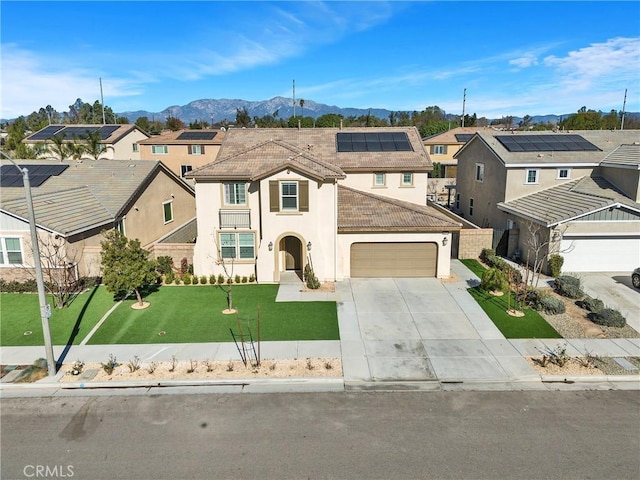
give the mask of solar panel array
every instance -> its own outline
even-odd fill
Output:
[[[460,134],[455,134],[455,137],[458,142],[463,142],[465,143],[469,141],[474,135],[475,134],[465,133],[458,133]]]
[[[203,131],[199,131],[195,132],[191,131],[192,132],[184,132],[180,134],[177,138],[177,140],[212,140],[217,134],[217,132]]]
[[[27,168],[29,177],[31,187],[37,187],[41,185],[53,176],[58,176],[68,168],[68,165],[40,165],[35,164],[31,165],[19,165],[20,169]],[[11,187],[24,187],[22,171],[12,165],[5,164],[0,167],[0,188]]]
[[[569,151],[573,152],[586,151],[600,151],[600,149],[579,135],[575,134],[551,134],[549,135],[501,135],[494,137],[510,152],[526,152],[549,151]]]
[[[92,126],[73,126],[51,125],[36,133],[29,137],[30,140],[48,140],[55,136],[61,136],[67,140],[71,140],[75,138],[81,138],[89,133],[98,132],[102,141],[110,137],[119,127],[118,125],[114,125],[104,126],[100,125]]]
[[[414,151],[406,133],[407,132],[387,132],[373,133],[370,132],[366,133],[337,133],[337,152],[369,152],[392,151]]]

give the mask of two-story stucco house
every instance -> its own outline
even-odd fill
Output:
[[[531,234],[537,235],[536,245],[547,244],[544,254],[559,252],[564,258],[564,271],[632,271],[640,262],[640,206],[638,202],[640,159],[640,130],[625,131],[587,131],[559,133],[548,132],[528,133],[478,132],[457,154],[458,163],[456,207],[460,214],[476,224],[504,232],[501,242],[495,245],[501,254],[511,256],[518,251],[525,260],[532,245]]]
[[[71,143],[75,141],[82,142],[84,137],[88,133],[97,133],[100,137],[100,143],[103,149],[100,158],[111,159],[124,159],[137,160],[141,159],[138,147],[139,141],[149,138],[149,135],[134,124],[128,124],[84,125],[74,124],[72,125],[49,125],[25,138],[22,143],[33,146],[40,143],[51,144],[53,136],[63,138],[66,143]]]
[[[449,277],[451,234],[462,226],[425,205],[428,173],[432,165],[415,127],[395,128],[229,129],[216,161],[191,172],[186,177],[195,180],[198,235],[194,252],[194,272],[199,275],[220,274],[225,268],[235,275],[254,275],[260,282],[278,282],[283,271],[301,272],[309,262],[320,281],[342,280],[347,277]]]
[[[183,129],[176,131],[168,132],[142,140],[138,142],[141,158],[161,161],[175,173],[183,178],[189,172],[213,161],[217,158],[225,134],[225,130],[199,129]]]

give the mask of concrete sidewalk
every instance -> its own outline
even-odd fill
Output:
[[[566,343],[569,355],[593,354],[611,357],[640,356],[640,338],[626,339],[506,339],[466,290],[478,283],[478,278],[459,261],[451,262],[455,281],[443,281],[433,278],[397,279],[348,279],[336,283],[335,292],[303,292],[301,279],[286,275],[280,285],[276,301],[337,301],[340,341],[261,342],[261,359],[278,359],[322,357],[342,359],[344,389],[546,389],[550,380],[540,376],[523,357],[539,355],[543,351]],[[86,362],[105,362],[112,353],[122,363],[137,356],[144,362],[170,360],[173,355],[180,360],[227,360],[240,358],[234,343],[201,343],[196,344],[116,345],[82,345],[54,348],[56,359],[64,353],[65,364],[80,359]],[[571,378],[573,388],[593,388],[596,382],[603,388],[640,388],[638,369],[625,376]],[[29,364],[44,354],[42,347],[3,347],[0,352],[0,363],[5,364]],[[335,391],[337,385],[318,382],[315,387],[311,378],[305,388]],[[275,382],[281,391],[287,391],[286,380]]]

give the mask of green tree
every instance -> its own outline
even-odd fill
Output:
[[[61,162],[68,157],[70,153],[66,143],[64,135],[55,135],[49,139],[52,143],[48,145],[48,150],[54,157],[58,158]]]
[[[102,154],[107,150],[114,150],[113,146],[106,146],[102,143],[100,134],[97,130],[95,131],[88,131],[81,137],[84,142],[84,147],[83,152],[89,155],[92,159],[99,160]]]
[[[335,127],[339,127],[344,118],[342,115],[333,113],[326,114],[319,116],[316,120],[316,126],[320,128]]]
[[[166,128],[172,131],[177,131],[185,128],[185,125],[183,121],[176,117],[170,116],[168,116],[165,122]]]
[[[27,125],[25,118],[21,116],[8,125],[7,130],[8,135],[6,139],[5,146],[7,150],[11,151],[15,151],[22,142],[26,135]],[[18,156],[17,158],[22,158]]]
[[[150,130],[151,125],[149,120],[147,116],[141,116],[136,119],[135,124],[137,127],[146,132],[149,132]]]
[[[241,108],[236,108],[236,126],[241,127],[250,127],[252,124],[251,118],[246,108],[245,107]]]
[[[607,115],[603,116],[601,124],[603,129],[613,130],[620,129],[621,124],[621,120],[616,110],[611,110]]]
[[[105,240],[101,241],[101,260],[103,275],[103,281],[108,291],[118,294],[128,294],[135,292],[139,305],[143,306],[142,292],[144,287],[154,282],[156,278],[155,267],[155,262],[149,260],[149,252],[141,248],[139,239],[129,239],[117,230],[109,230],[104,233]]]

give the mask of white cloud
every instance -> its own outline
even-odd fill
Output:
[[[513,59],[509,61],[509,64],[519,68],[527,68],[539,64],[536,56],[532,54],[528,54],[519,58]]]

